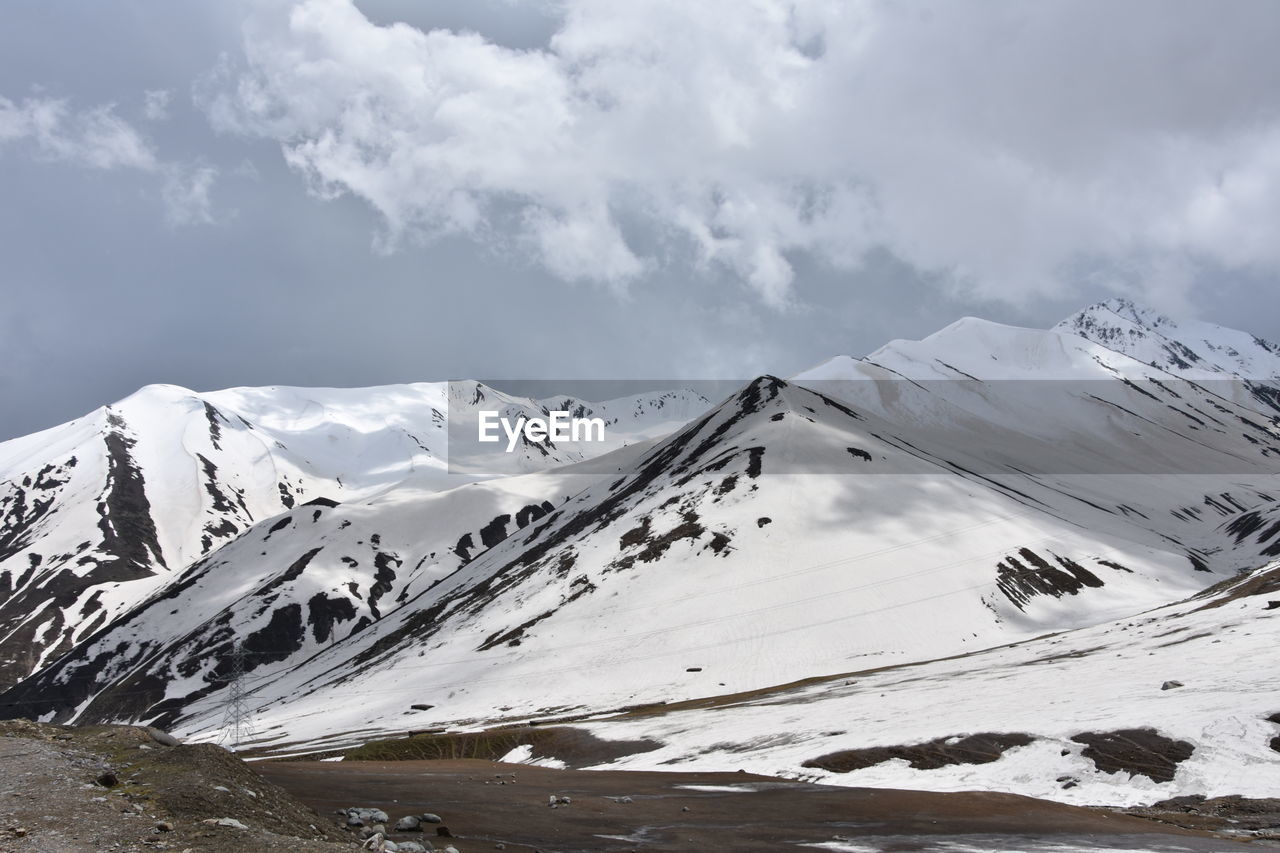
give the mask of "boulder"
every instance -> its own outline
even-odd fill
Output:
[[[154,726],[146,726],[142,727],[154,742],[164,746],[177,746],[181,744],[179,740],[167,732]]]
[[[394,830],[398,832],[418,832],[422,831],[421,825],[421,818],[411,815],[400,818],[394,826]]]
[[[411,841],[398,842],[399,853],[432,853],[435,848],[427,841],[426,846],[422,843]]]
[[[341,812],[348,816],[348,826],[361,826],[369,824],[385,824],[389,819],[387,813],[380,809],[368,807],[350,807]],[[359,820],[358,824],[352,821]]]

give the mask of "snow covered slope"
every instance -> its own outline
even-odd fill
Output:
[[[1186,601],[1095,626],[949,660],[861,672],[768,692],[587,725],[589,732],[607,740],[652,740],[662,748],[619,759],[610,769],[737,769],[847,785],[947,791],[1006,790],[1077,804],[1141,804],[1182,795],[1275,797],[1280,789],[1280,704],[1269,675],[1280,670],[1280,564],[1272,563],[1247,577],[1232,580]]]
[[[440,490],[469,480],[550,468],[654,434],[664,434],[709,404],[696,395],[679,391],[576,407],[588,415],[609,418],[609,443],[568,448],[522,442],[515,452],[449,464],[449,416],[473,425],[478,409],[494,409],[510,415],[545,415],[543,402],[512,397],[474,382],[440,382],[358,389],[240,388],[202,394],[167,385],[148,386],[131,396],[70,423],[0,445],[0,685],[16,681],[168,583],[192,563],[261,521],[309,502],[338,503],[370,497],[411,478],[416,489]]]

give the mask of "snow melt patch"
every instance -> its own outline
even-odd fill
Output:
[[[533,746],[526,744],[514,748],[500,758],[498,762],[505,763],[522,764],[545,767],[553,769],[563,769],[567,767],[566,763],[558,759],[546,757],[534,758],[532,754]]]

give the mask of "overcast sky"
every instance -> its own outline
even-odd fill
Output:
[[[1097,298],[1122,294],[1175,315],[1198,316],[1280,340],[1280,2],[937,0],[931,3],[834,0],[338,0],[19,2],[5,4],[0,54],[0,439],[51,426],[158,381],[204,390],[237,385],[363,385],[463,377],[718,378],[792,373],[836,354],[864,355],[893,337],[919,338],[964,315],[1044,328]]]

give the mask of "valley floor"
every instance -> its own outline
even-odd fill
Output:
[[[861,853],[909,851],[1064,853],[1099,850],[1176,852],[1248,850],[1260,847],[1099,809],[1091,809],[1000,793],[942,793],[825,786],[742,773],[565,770],[466,759],[434,761],[260,762],[253,768],[325,816],[354,805],[382,808],[392,818],[426,812],[438,814],[455,838],[448,840],[461,852],[501,849],[515,853],[610,853],[664,851],[756,853],[815,850]],[[394,833],[393,840],[422,840],[423,833]],[[424,824],[429,839],[442,848],[433,826]],[[569,797],[570,803],[551,807],[551,798]]]

